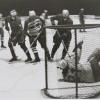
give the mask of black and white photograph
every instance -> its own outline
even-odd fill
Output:
[[[61,99],[100,99],[100,0],[0,0],[0,100],[28,100]]]

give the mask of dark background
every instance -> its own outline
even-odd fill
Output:
[[[100,15],[100,0],[0,0],[0,13],[1,11],[4,15],[8,15],[10,10],[15,9],[19,12],[20,15],[26,15],[28,14],[28,10],[34,9],[39,14],[45,9],[49,10],[49,14],[53,14],[60,13],[62,9],[66,8],[69,9],[71,14],[78,14],[80,8],[85,8],[85,14],[91,14]]]

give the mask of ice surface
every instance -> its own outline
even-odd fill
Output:
[[[40,63],[36,64],[25,64],[24,61],[26,58],[25,54],[23,52],[19,46],[17,45],[15,48],[16,53],[18,57],[22,59],[22,61],[14,64],[9,64],[8,61],[11,57],[11,56],[8,46],[7,49],[2,50],[0,47],[0,100],[27,100],[40,99],[44,99],[44,98],[41,93],[41,89],[45,88],[45,70],[44,61],[42,60]],[[82,63],[86,62],[86,58],[89,56],[94,49],[99,47],[100,45],[100,28],[96,29],[88,29],[86,33],[79,33],[79,30],[78,33],[78,41],[82,40],[82,39],[84,40],[82,57],[80,63]],[[56,68],[51,62],[49,65],[49,86],[50,88],[57,87],[57,81],[54,79],[57,79],[57,73]],[[47,32],[47,44],[50,51],[50,53],[53,45],[52,39],[55,31],[53,30],[48,29]],[[39,52],[40,58],[43,59],[44,59],[44,52],[39,43],[37,48]],[[100,20],[92,19],[86,19],[86,23],[99,23],[100,25]],[[73,38],[72,39],[70,46],[69,52],[71,52],[74,47],[74,32],[72,31]],[[61,46],[57,52],[55,56],[55,59],[61,57],[62,45],[61,43]],[[34,54],[33,56],[28,40],[28,36],[26,39],[26,43],[29,49],[33,59],[34,59]],[[9,36],[6,30],[5,31],[5,44],[7,47],[7,44]],[[78,19],[73,19],[74,23],[74,24],[79,23]],[[24,20],[21,22],[24,23]]]

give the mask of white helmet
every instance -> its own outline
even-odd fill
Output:
[[[84,8],[79,9],[82,11],[84,11]]]
[[[49,10],[44,10],[44,13],[47,13],[48,11]]]
[[[36,16],[36,12],[34,10],[30,10],[32,11],[29,11],[29,16]]]
[[[16,16],[17,15],[17,11],[15,10],[11,10],[10,13],[11,16]]]
[[[62,10],[63,17],[64,16],[69,16],[69,11],[66,9]]]

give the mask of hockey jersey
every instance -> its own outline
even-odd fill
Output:
[[[27,33],[27,35],[32,36],[37,36],[38,34],[38,32],[39,34],[41,30],[42,30],[44,22],[39,16],[31,16],[33,17],[29,17],[25,22],[24,27],[24,33]],[[28,31],[30,32],[27,32]]]
[[[9,29],[8,22],[10,24],[11,30],[17,32],[15,31],[19,31],[22,30],[22,26],[20,17],[16,16],[14,19],[10,16],[8,16],[5,21],[5,27],[8,31]]]
[[[58,21],[58,25],[72,25],[73,23],[73,22],[70,17],[65,17],[61,14],[51,17],[51,21],[53,25],[55,25],[54,21],[57,20]],[[68,29],[59,29],[60,32],[70,32],[72,30]]]

